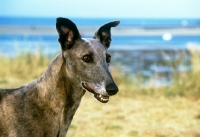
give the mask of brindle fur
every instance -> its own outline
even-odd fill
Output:
[[[108,23],[99,28],[93,39],[82,39],[75,24],[70,20],[63,18],[57,18],[56,28],[59,34],[59,40],[62,51],[51,63],[42,76],[25,86],[14,89],[0,89],[0,136],[3,137],[65,137],[69,126],[74,115],[86,90],[82,85],[83,82],[89,83],[93,90],[99,94],[106,96],[110,96],[117,93],[118,89],[112,78],[108,68],[108,64],[106,61],[107,48],[109,47],[111,40],[110,28],[118,25],[120,21],[116,21]],[[84,62],[82,57],[87,54],[92,56],[92,62]]]

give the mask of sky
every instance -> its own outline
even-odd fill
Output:
[[[99,18],[156,18],[200,18],[200,0],[0,0],[0,16],[9,16],[32,17],[57,17],[61,16],[66,17],[76,17]]]

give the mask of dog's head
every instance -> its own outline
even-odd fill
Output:
[[[119,23],[119,21],[110,22],[100,27],[95,34],[93,38],[89,39],[83,39],[80,34],[75,24],[71,20],[63,18],[57,18],[56,27],[58,32],[59,36],[58,42],[59,41],[61,46],[63,58],[65,59],[66,63],[66,69],[69,79],[79,85],[84,89],[92,93],[97,100],[103,103],[107,103],[109,100],[109,96],[114,95],[118,92],[118,88],[113,79],[109,71],[108,67],[111,60],[111,56],[106,52],[109,47],[111,42],[111,27],[116,27]]]

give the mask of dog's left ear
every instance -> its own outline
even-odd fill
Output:
[[[65,18],[59,17],[58,19],[57,17],[56,23],[56,27],[58,34],[59,32],[59,37],[58,41],[60,42],[62,49],[62,50],[69,49],[72,47],[77,39],[81,38],[80,34],[75,24],[70,20]]]
[[[112,21],[114,22],[110,22],[106,24],[105,24],[98,29],[93,38],[95,38],[93,39],[99,38],[102,44],[107,48],[111,47],[110,46],[111,40],[112,42],[111,35],[111,27],[115,27],[121,22],[119,21]]]

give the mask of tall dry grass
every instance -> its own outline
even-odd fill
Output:
[[[37,53],[38,54],[32,54],[27,52],[23,53],[20,54],[15,57],[4,57],[0,56],[0,87],[3,88],[11,88],[18,87],[22,85],[26,84],[40,76],[45,70],[48,66],[52,58],[52,57],[42,55],[39,49]]]
[[[111,97],[109,102],[106,104],[102,104],[94,100],[89,93],[86,93],[70,127],[67,137],[123,137],[200,137],[200,86],[199,82],[200,70],[200,51],[189,49],[191,56],[190,60],[191,64],[191,70],[184,72],[178,72],[177,67],[178,62],[172,62],[168,64],[174,67],[174,77],[172,78],[173,84],[166,86],[155,87],[149,86],[142,87],[140,84],[144,77],[138,76],[133,79],[119,70],[113,69],[111,70],[114,78],[119,87],[120,91],[116,96]],[[38,50],[38,54],[23,53],[14,58],[8,57],[0,57],[0,88],[5,88],[18,87],[28,83],[42,74],[46,69],[53,57],[50,57],[43,55]]]

